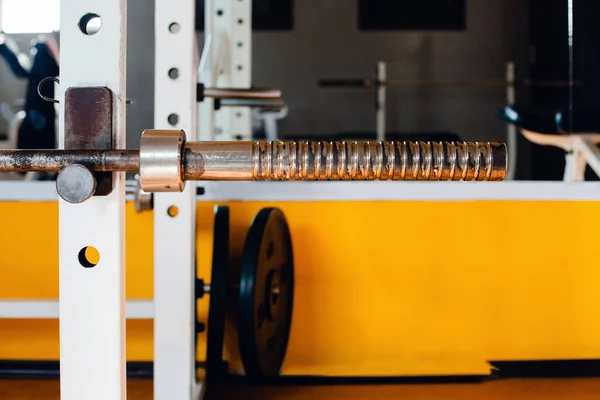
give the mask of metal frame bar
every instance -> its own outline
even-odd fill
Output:
[[[206,58],[206,65],[201,65],[202,69],[199,77],[202,83],[211,87],[250,88],[251,82],[252,26],[251,28],[252,6],[252,1],[226,0],[206,0],[205,7],[205,45],[203,58]],[[215,112],[213,99],[205,99],[199,106],[200,117],[199,132],[200,140],[210,141],[250,140],[252,135],[251,122],[251,109],[246,107],[224,107]]]
[[[197,183],[204,190],[204,194],[196,196],[196,201],[355,201],[472,201],[485,200],[510,201],[600,201],[600,185],[596,182],[576,182],[572,183],[558,182],[519,181],[479,183],[475,184],[455,182],[330,182],[225,182],[207,181]],[[0,202],[56,202],[58,197],[53,182],[22,182],[0,181]],[[132,200],[132,196],[126,199]]]
[[[195,345],[194,330],[196,317],[194,304],[195,254],[196,186],[194,182],[187,182],[184,193],[155,193],[154,198],[154,308],[155,315],[154,332],[154,400],[188,400],[197,398],[201,388],[196,384],[195,371]],[[155,0],[155,129],[183,129],[187,135],[187,140],[195,141],[197,136],[196,119],[197,104],[196,91],[198,58],[195,25],[195,0]],[[177,207],[178,213],[174,218],[167,211],[171,207]],[[173,80],[173,69],[177,69],[177,77]]]
[[[310,201],[427,201],[435,202],[457,201],[600,201],[600,185],[596,182],[580,182],[567,184],[563,182],[531,182],[523,181],[501,182],[480,182],[476,184],[449,182],[357,182],[203,182],[198,185],[204,189],[204,194],[198,197],[198,201],[220,202],[225,201],[311,202]]]
[[[55,300],[26,300],[28,299],[18,300],[4,300],[0,301],[0,319],[59,319],[59,301]],[[146,300],[129,300],[126,304],[126,315],[127,319],[152,319],[154,316],[154,307],[152,299]]]
[[[60,367],[62,400],[118,400],[126,398],[125,297],[125,173],[114,173],[113,192],[108,196],[92,198],[84,204],[74,205],[59,200]],[[63,149],[65,140],[65,93],[67,88],[98,86],[110,88],[113,95],[113,120],[114,144],[115,148],[125,148],[126,50],[127,0],[61,0],[61,47],[60,144]],[[87,35],[79,28],[81,18],[90,13],[101,16],[102,26],[97,34]],[[92,268],[85,268],[79,261],[79,255],[86,246],[94,246],[100,254],[99,264]]]

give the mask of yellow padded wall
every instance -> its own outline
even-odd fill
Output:
[[[599,248],[595,231],[600,222],[600,202],[566,201],[350,202],[286,202],[280,203],[230,202],[232,225],[232,254],[240,254],[247,228],[256,212],[265,205],[282,208],[291,226],[296,268],[295,310],[288,353],[284,367],[284,374],[321,375],[443,375],[488,374],[488,360],[515,360],[600,358],[600,311],[596,300],[600,291]],[[57,298],[57,203],[28,203],[0,202],[3,223],[0,232],[0,298]],[[54,359],[58,357],[58,322],[0,320],[0,359]],[[129,203],[127,217],[127,297],[146,299],[152,297],[152,213],[138,215]],[[209,277],[214,203],[198,203],[197,245],[200,275]],[[128,321],[128,360],[152,360],[152,321]],[[200,315],[206,316],[206,300],[201,300]]]

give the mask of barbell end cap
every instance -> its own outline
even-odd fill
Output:
[[[97,184],[96,178],[88,168],[80,164],[73,164],[64,168],[60,171],[56,180],[56,188],[59,195],[64,201],[73,204],[79,204],[84,202],[93,196],[96,190]]]

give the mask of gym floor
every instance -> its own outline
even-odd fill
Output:
[[[240,386],[221,389],[209,395],[208,399],[243,399],[247,400],[306,399],[320,398],[333,399],[404,399],[419,400],[423,399],[438,400],[512,400],[517,399],[540,400],[583,400],[600,398],[600,378],[582,378],[580,379],[512,379],[493,381],[480,384],[394,385],[355,385],[333,386],[297,386],[255,387],[249,388]],[[0,400],[59,400],[59,382],[55,380],[0,380]],[[152,381],[133,380],[128,382],[128,400],[148,400],[152,398]]]

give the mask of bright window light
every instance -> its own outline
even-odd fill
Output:
[[[60,26],[60,0],[0,0],[0,4],[2,8],[0,12],[1,18],[1,30],[8,34],[31,33],[45,33],[59,30]]]

